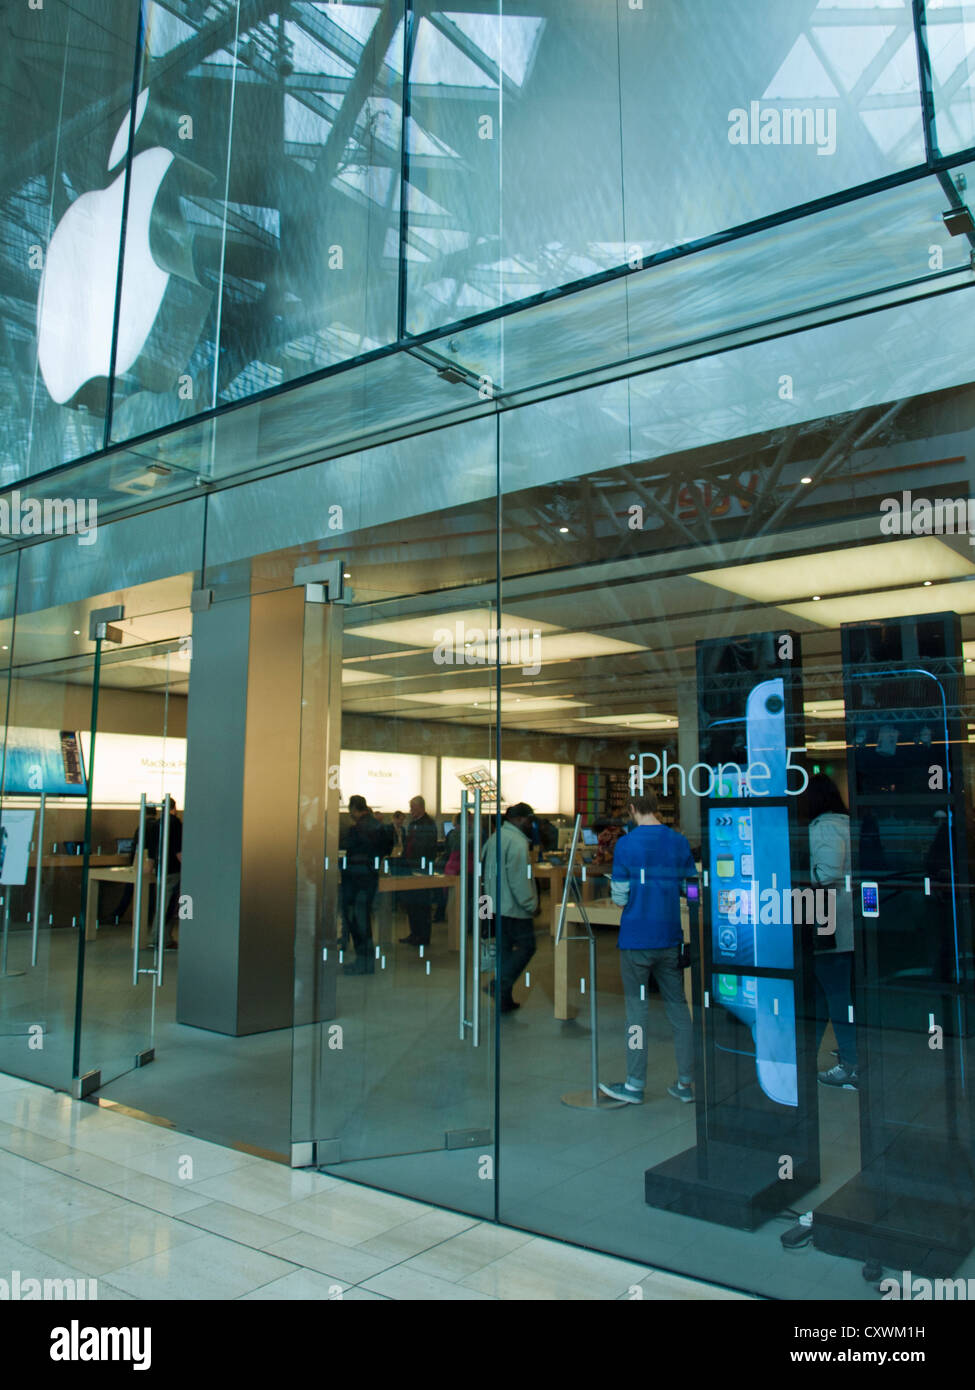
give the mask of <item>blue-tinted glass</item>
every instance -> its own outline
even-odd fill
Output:
[[[122,196],[117,145],[119,133],[127,131],[138,17],[137,5],[106,0],[81,0],[71,5],[54,0],[42,7],[7,6],[0,25],[0,122],[5,132],[0,172],[0,299],[4,324],[0,349],[0,480],[4,483],[84,455],[102,446],[111,358]]]

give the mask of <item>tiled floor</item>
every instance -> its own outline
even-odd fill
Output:
[[[98,1299],[308,1299],[481,1300],[737,1299],[740,1295],[314,1173],[296,1171],[89,1104],[0,1074],[0,1278],[96,1279]]]

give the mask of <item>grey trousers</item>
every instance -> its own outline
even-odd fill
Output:
[[[651,976],[655,977],[665,1008],[666,1016],[673,1032],[679,1083],[689,1085],[693,1079],[693,1037],[692,1024],[684,993],[683,971],[679,967],[680,947],[642,950],[621,949],[619,953],[625,1004],[626,1027],[627,1082],[632,1089],[645,1089],[647,1066],[647,1030],[649,1006],[646,988]]]

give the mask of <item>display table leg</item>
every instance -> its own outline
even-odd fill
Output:
[[[550,932],[553,938],[557,935],[559,918],[564,888],[564,874],[554,869],[549,879],[550,905]]]
[[[572,1020],[576,1015],[576,1009],[570,1004],[569,997],[572,941],[564,939],[554,945],[554,1018],[563,1021]]]
[[[447,922],[448,948],[452,951],[460,951],[460,915],[459,911],[460,901],[459,879],[451,882],[447,886],[448,899],[447,904]]]

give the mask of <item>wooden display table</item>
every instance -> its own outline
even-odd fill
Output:
[[[554,945],[554,1018],[567,1021],[575,1016],[575,1011],[569,1001],[571,953],[576,941],[565,940]],[[609,901],[602,901],[585,907],[587,917],[592,925],[619,928],[622,907]],[[565,935],[576,937],[584,936],[584,926],[581,912],[577,904],[569,902],[566,912]],[[690,1008],[691,1002],[691,970],[684,971],[685,996]],[[687,902],[681,901],[681,918],[685,941],[688,931]]]
[[[448,946],[450,950],[459,951],[460,944],[459,937],[459,876],[447,876],[442,874],[415,873],[407,875],[379,874],[377,897],[381,895],[422,890],[447,889],[447,924]],[[377,904],[387,921],[391,923],[392,913],[392,902],[388,897],[385,902]]]
[[[137,867],[126,863],[117,857],[100,856],[99,859],[114,858],[115,867],[101,866],[94,857],[90,861],[87,890],[85,939],[90,942],[96,938],[99,885],[104,882],[135,885],[138,875]],[[142,949],[149,945],[148,912],[148,889],[156,874],[149,860],[145,860],[142,871],[143,883],[140,918],[138,925],[133,919],[132,930],[132,943],[134,948],[137,927],[139,932],[139,944]]]
[[[51,867],[55,868],[76,867],[80,870],[83,866],[83,856],[79,854],[53,854],[44,856],[42,860],[42,868]],[[89,857],[89,867],[127,866],[129,862],[127,856],[113,855],[93,855]],[[36,860],[32,857],[30,863],[32,869],[36,867]]]
[[[533,879],[548,882],[550,899],[549,908],[549,925],[551,936],[556,936],[568,864],[538,863],[531,866]],[[575,873],[577,879],[580,883],[582,900],[586,903],[594,901],[593,879],[603,876],[606,871],[602,866],[593,866],[581,863],[577,858]]]

